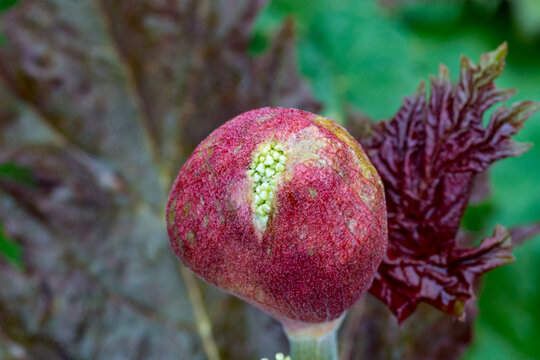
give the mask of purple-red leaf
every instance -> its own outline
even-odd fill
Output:
[[[538,108],[538,104],[528,101],[517,103],[508,108],[504,105],[495,110],[485,128],[482,123],[484,112],[494,104],[508,99],[515,91],[498,89],[493,82],[503,71],[507,47],[503,44],[493,52],[484,54],[477,66],[464,56],[461,62],[461,75],[457,86],[450,83],[447,67],[441,66],[439,76],[431,79],[431,93],[426,102],[425,87],[422,83],[416,93],[404,100],[404,104],[392,120],[376,124],[361,140],[369,156],[383,179],[387,199],[390,245],[371,289],[372,293],[389,306],[400,322],[408,317],[421,301],[427,302],[443,311],[458,316],[462,315],[465,303],[474,297],[473,281],[481,274],[512,261],[510,236],[505,228],[497,226],[492,237],[485,239],[478,247],[470,249],[460,248],[457,242],[457,233],[461,219],[470,197],[476,176],[484,172],[491,163],[502,158],[521,155],[530,145],[515,143],[510,137],[519,131],[523,124]]]

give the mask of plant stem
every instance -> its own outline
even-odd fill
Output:
[[[337,328],[322,336],[309,338],[293,338],[289,337],[291,356],[291,360],[338,360],[337,341]]]
[[[197,328],[202,341],[204,351],[208,360],[220,360],[219,352],[218,352],[216,344],[213,338],[211,324],[210,320],[204,306],[202,295],[193,274],[183,266],[179,265],[182,276],[185,282],[191,304],[192,304],[197,324]]]
[[[291,360],[338,360],[337,333],[345,314],[339,318],[328,322],[318,323],[307,323],[289,320],[282,322],[290,344]]]

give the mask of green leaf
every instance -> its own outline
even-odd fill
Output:
[[[0,163],[0,180],[1,178],[12,180],[19,183],[29,186],[35,186],[35,180],[32,173],[28,168],[20,166],[14,163]]]
[[[540,36],[540,2],[536,0],[513,0],[511,3],[516,19],[516,24],[520,29],[522,31],[523,35],[530,39],[536,37]]]
[[[23,269],[23,263],[22,254],[23,252],[21,246],[16,243],[12,240],[8,238],[4,231],[2,224],[0,224],[0,254],[12,265],[18,269]]]
[[[7,9],[16,5],[19,1],[20,0],[1,0],[0,3],[0,12],[1,12]]]

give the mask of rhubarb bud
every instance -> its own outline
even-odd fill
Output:
[[[213,285],[236,295],[284,322],[317,323],[337,319],[368,290],[385,251],[387,242],[386,210],[383,186],[378,174],[359,144],[339,125],[321,116],[295,109],[263,108],[242,114],[222,125],[200,144],[182,168],[172,188],[167,209],[168,231],[172,247],[182,262],[196,274]]]

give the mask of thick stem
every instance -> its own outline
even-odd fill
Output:
[[[343,315],[339,318],[327,323],[310,324],[294,322],[284,323],[284,327],[290,344],[291,360],[338,360],[337,331],[343,319]]]
[[[306,338],[293,338],[289,337],[291,356],[291,360],[338,360],[337,341],[337,328],[332,331],[320,337]]]

